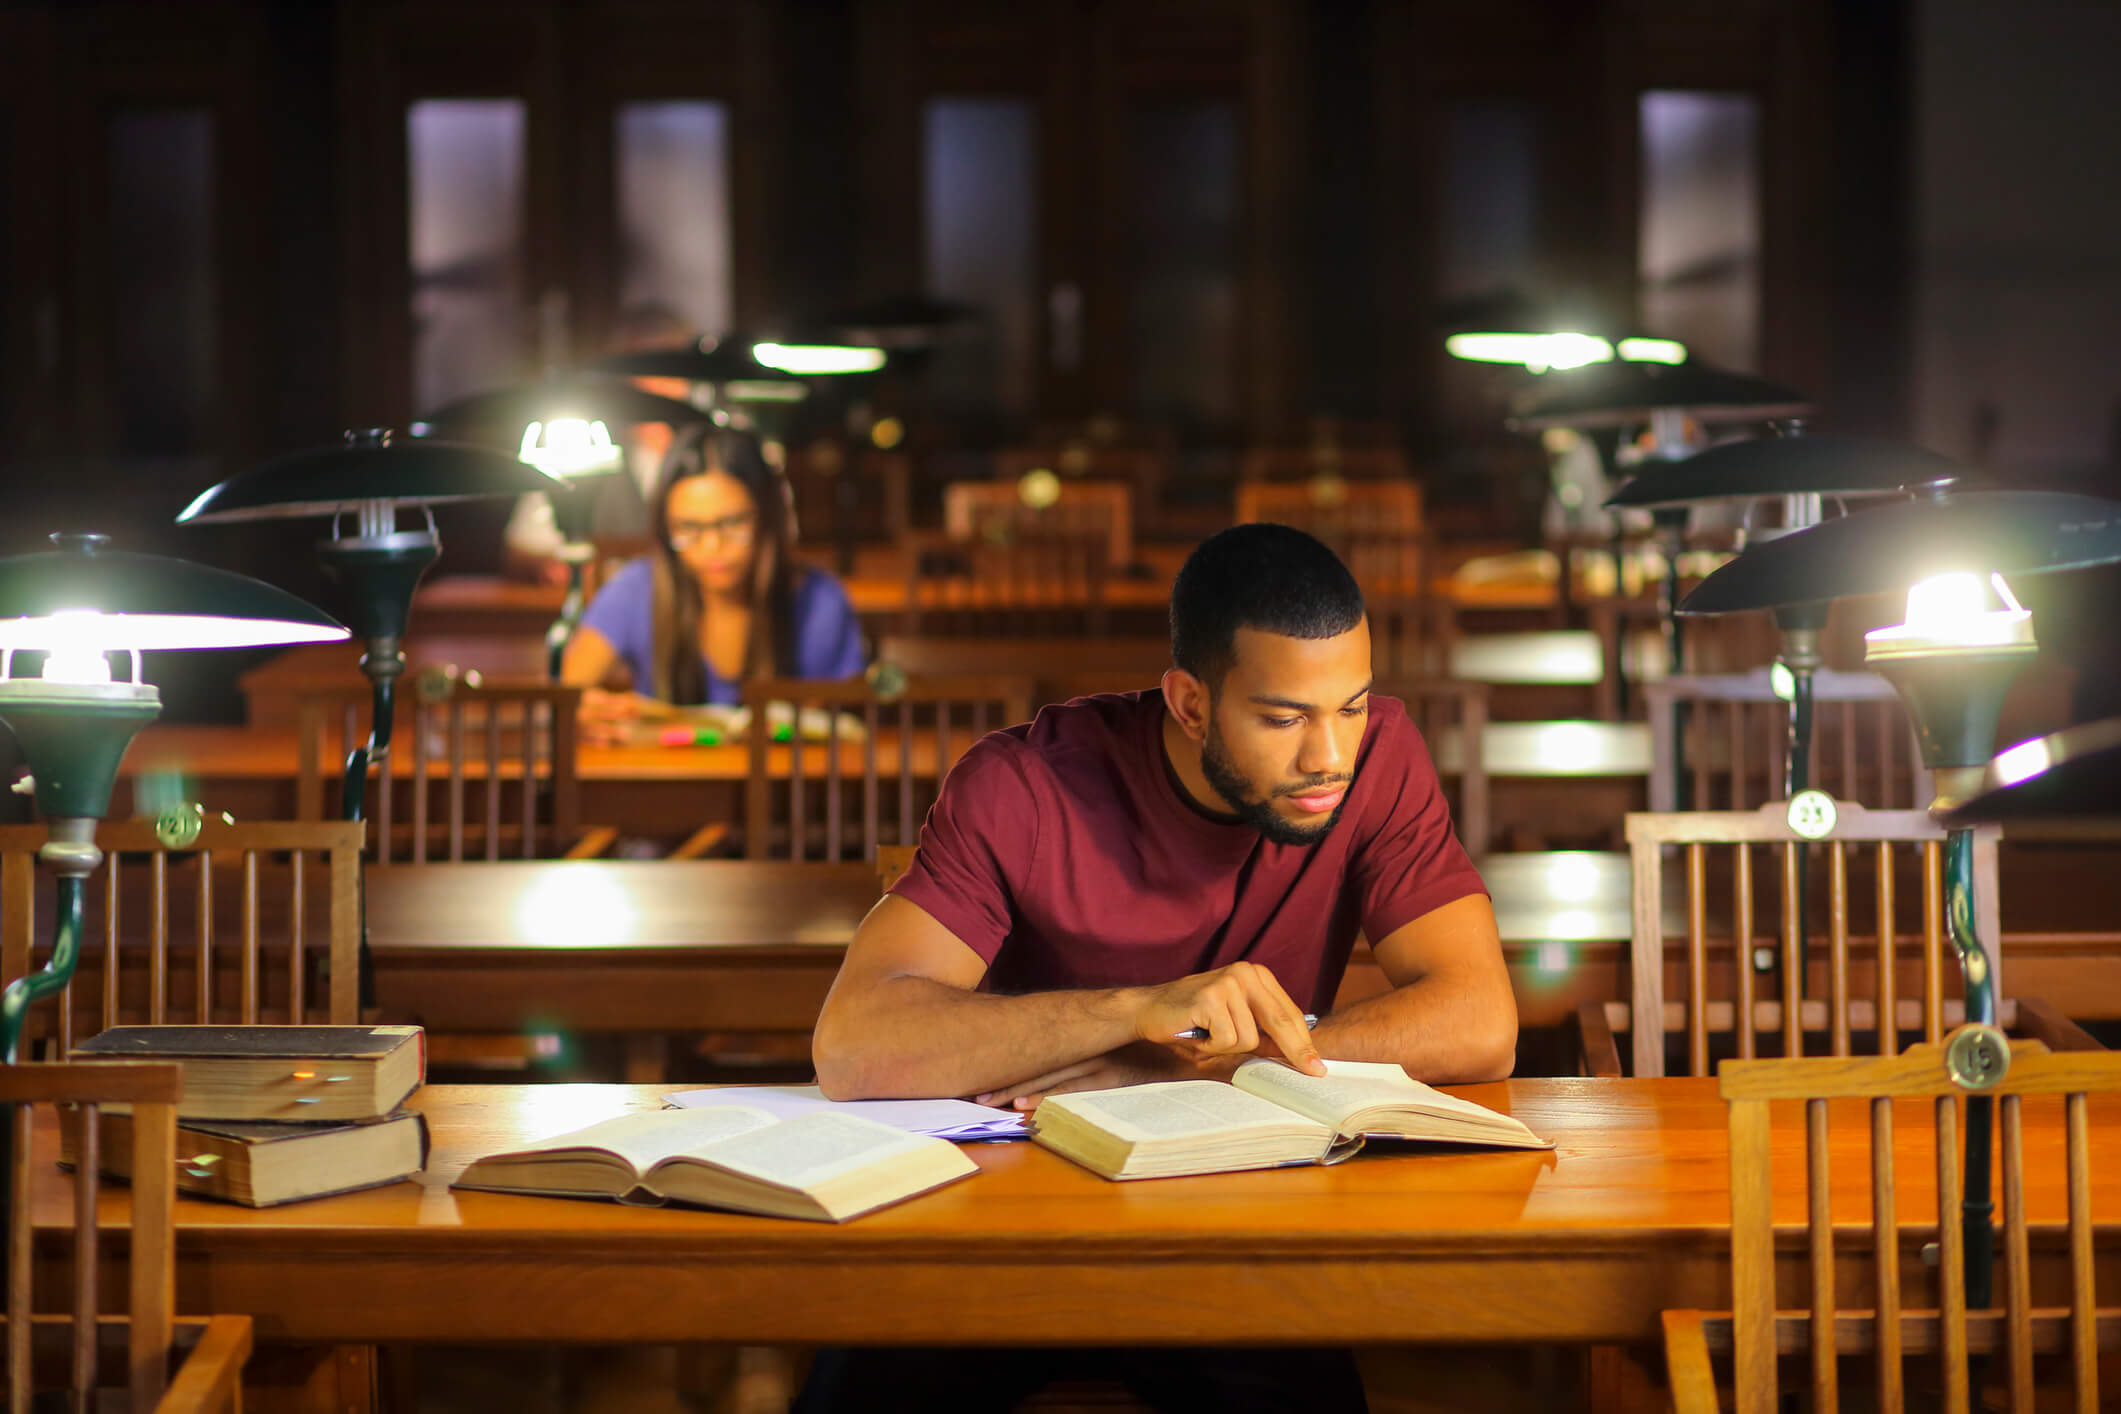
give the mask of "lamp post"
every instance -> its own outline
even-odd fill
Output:
[[[160,713],[157,687],[140,680],[140,652],[147,650],[254,646],[344,639],[349,630],[294,596],[257,580],[175,559],[107,550],[107,536],[54,534],[57,550],[0,559],[0,720],[13,732],[31,769],[28,784],[50,833],[38,859],[58,877],[53,955],[42,970],[10,982],[0,997],[0,1057],[14,1064],[29,1007],[67,987],[79,960],[86,880],[103,861],[94,841],[95,824],[107,814],[118,766],[134,734]],[[44,651],[42,674],[34,679],[14,676],[16,653]],[[130,676],[115,679],[107,654],[128,654]]]
[[[520,460],[554,478],[547,495],[561,543],[557,557],[568,569],[568,584],[560,613],[546,634],[548,676],[557,681],[565,651],[585,607],[585,568],[594,555],[592,536],[597,491],[611,479],[628,473],[624,448],[613,441],[608,428],[661,422],[675,429],[709,420],[712,414],[679,400],[654,394],[620,379],[578,373],[471,395],[426,414],[413,423],[414,431],[517,452]]]
[[[1980,786],[2009,682],[2036,652],[2030,613],[2018,605],[2003,576],[2061,571],[2121,560],[2121,503],[2069,493],[2016,491],[1961,492],[1934,486],[1921,499],[1860,512],[1749,548],[1699,584],[1680,607],[1681,614],[1730,612],[1898,590],[1908,594],[1905,622],[1869,633],[1865,658],[1894,684],[1915,722],[1920,750],[1938,790],[1930,811],[1946,825],[1946,911],[1949,936],[1963,968],[1967,1021],[1993,1024],[1996,1010],[1995,960],[1973,926],[1971,821],[1951,812]],[[1968,1302],[1982,1308],[1990,1301],[1992,1274],[1989,1162],[1992,1112],[1987,1097],[1969,1096],[1963,1222],[1966,1237]]]

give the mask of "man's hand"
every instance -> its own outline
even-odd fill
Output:
[[[1300,1010],[1269,970],[1255,963],[1240,961],[1222,968],[1143,990],[1133,1024],[1138,1039],[1173,1049],[1189,1060],[1202,1061],[1225,1056],[1255,1054],[1284,1057],[1300,1071],[1320,1077],[1327,1073]],[[1195,1027],[1208,1032],[1206,1040],[1180,1039]]]
[[[1042,1100],[1055,1095],[1163,1081],[1198,1079],[1227,1080],[1246,1057],[1230,1057],[1205,1061],[1192,1061],[1163,1046],[1139,1042],[1109,1053],[1081,1061],[1010,1087],[972,1097],[976,1103],[1028,1112],[1035,1109]]]

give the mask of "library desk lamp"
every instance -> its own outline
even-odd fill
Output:
[[[1807,415],[1811,407],[1802,395],[1781,385],[1690,359],[1674,363],[1640,358],[1589,362],[1543,375],[1523,396],[1508,427],[1525,432],[1562,428],[1584,431],[1647,427],[1651,439],[1646,456],[1648,463],[1683,460],[1701,450],[1690,438],[1687,427],[1760,422]],[[1683,636],[1676,617],[1679,559],[1683,549],[1689,509],[1684,504],[1658,507],[1651,514],[1667,543],[1668,567],[1663,586],[1662,619],[1670,672],[1683,672]]]
[[[2037,491],[1959,491],[1934,485],[1917,499],[1849,515],[1752,546],[1700,582],[1678,609],[1685,615],[1764,609],[1847,596],[1899,592],[1906,593],[1906,621],[1867,633],[1865,659],[1898,691],[1914,723],[1922,758],[1936,785],[1930,812],[1946,826],[1946,911],[1949,937],[1963,967],[1966,1020],[1994,1027],[1996,1016],[1995,962],[1973,925],[1973,824],[1953,811],[1982,788],[2006,691],[2037,651],[2031,616],[2014,598],[2004,576],[2066,571],[2121,560],[2121,503],[2080,494]],[[1989,1102],[1979,1096],[1969,1098],[1965,1198],[1969,1301],[1985,1307],[1990,1294]]]
[[[292,453],[253,467],[204,491],[177,518],[185,525],[330,515],[333,535],[316,547],[323,571],[347,590],[354,634],[365,646],[359,666],[373,687],[370,739],[349,751],[344,778],[343,817],[362,820],[366,777],[372,762],[387,768],[396,681],[406,667],[402,647],[415,589],[441,551],[431,506],[461,500],[516,496],[555,488],[555,478],[509,454],[479,447],[416,438],[397,440],[388,428],[347,432],[344,445]],[[396,516],[401,507],[420,511],[424,526],[400,530]]]
[[[1947,817],[1947,824],[2007,823],[2024,819],[2121,821],[2121,718],[2107,718],[2072,726],[2046,736],[2030,739],[2001,752],[1986,765],[1977,791],[1952,809]]]
[[[609,355],[586,366],[587,371],[629,377],[678,378],[699,386],[705,407],[724,406],[743,411],[777,436],[784,434],[781,409],[806,400],[811,388],[798,376],[766,364],[754,355],[752,341],[734,334],[720,339],[708,338],[677,349],[643,350]]]
[[[840,311],[820,322],[820,327],[837,343],[888,351],[892,356],[923,353],[975,329],[986,316],[977,306],[921,294],[902,294]]]
[[[1649,464],[1605,501],[1606,508],[1658,510],[1719,502],[1747,503],[1750,522],[1752,503],[1780,502],[1781,525],[1774,529],[1747,528],[1746,542],[1754,543],[1822,523],[1826,504],[1969,480],[1977,474],[1969,467],[1918,447],[1890,442],[1799,435],[1787,429],[1784,435],[1723,444],[1682,460]],[[1830,600],[1779,605],[1773,610],[1783,644],[1776,660],[1789,675],[1790,707],[1785,795],[1791,799],[1809,786],[1814,673],[1822,665],[1819,642]]]
[[[31,775],[14,789],[32,794],[50,833],[38,857],[57,877],[56,933],[51,957],[42,970],[11,981],[0,996],[0,1052],[14,1064],[29,1007],[67,987],[79,960],[86,880],[103,862],[94,840],[95,823],[106,816],[119,764],[134,734],[160,713],[159,690],[140,678],[143,651],[247,647],[345,639],[349,629],[290,593],[238,574],[173,558],[109,550],[107,537],[95,534],[54,534],[55,550],[0,559],[0,718],[19,742]],[[17,653],[44,653],[40,676],[17,676]],[[115,677],[108,654],[125,653],[130,675]]]
[[[592,537],[597,492],[608,480],[627,473],[626,448],[612,438],[609,428],[660,422],[675,430],[710,420],[713,414],[682,401],[650,393],[621,378],[573,374],[471,395],[425,415],[411,424],[415,435],[437,435],[476,444],[516,450],[521,460],[558,481],[548,498],[560,544],[556,557],[568,568],[568,583],[559,614],[545,635],[548,676],[557,682],[564,653],[585,608],[585,571],[595,553]]]

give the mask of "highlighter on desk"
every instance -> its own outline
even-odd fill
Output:
[[[657,735],[658,744],[668,747],[699,745],[721,745],[721,732],[713,726],[696,726],[672,725],[663,727]]]

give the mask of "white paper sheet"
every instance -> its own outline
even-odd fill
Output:
[[[816,1086],[768,1086],[764,1087],[729,1087],[673,1092],[663,1097],[667,1104],[682,1108],[738,1106],[762,1110],[781,1118],[819,1110],[828,1110],[867,1118],[909,1133],[930,1135],[958,1142],[1026,1137],[1024,1115],[956,1099],[916,1100],[829,1101]]]

